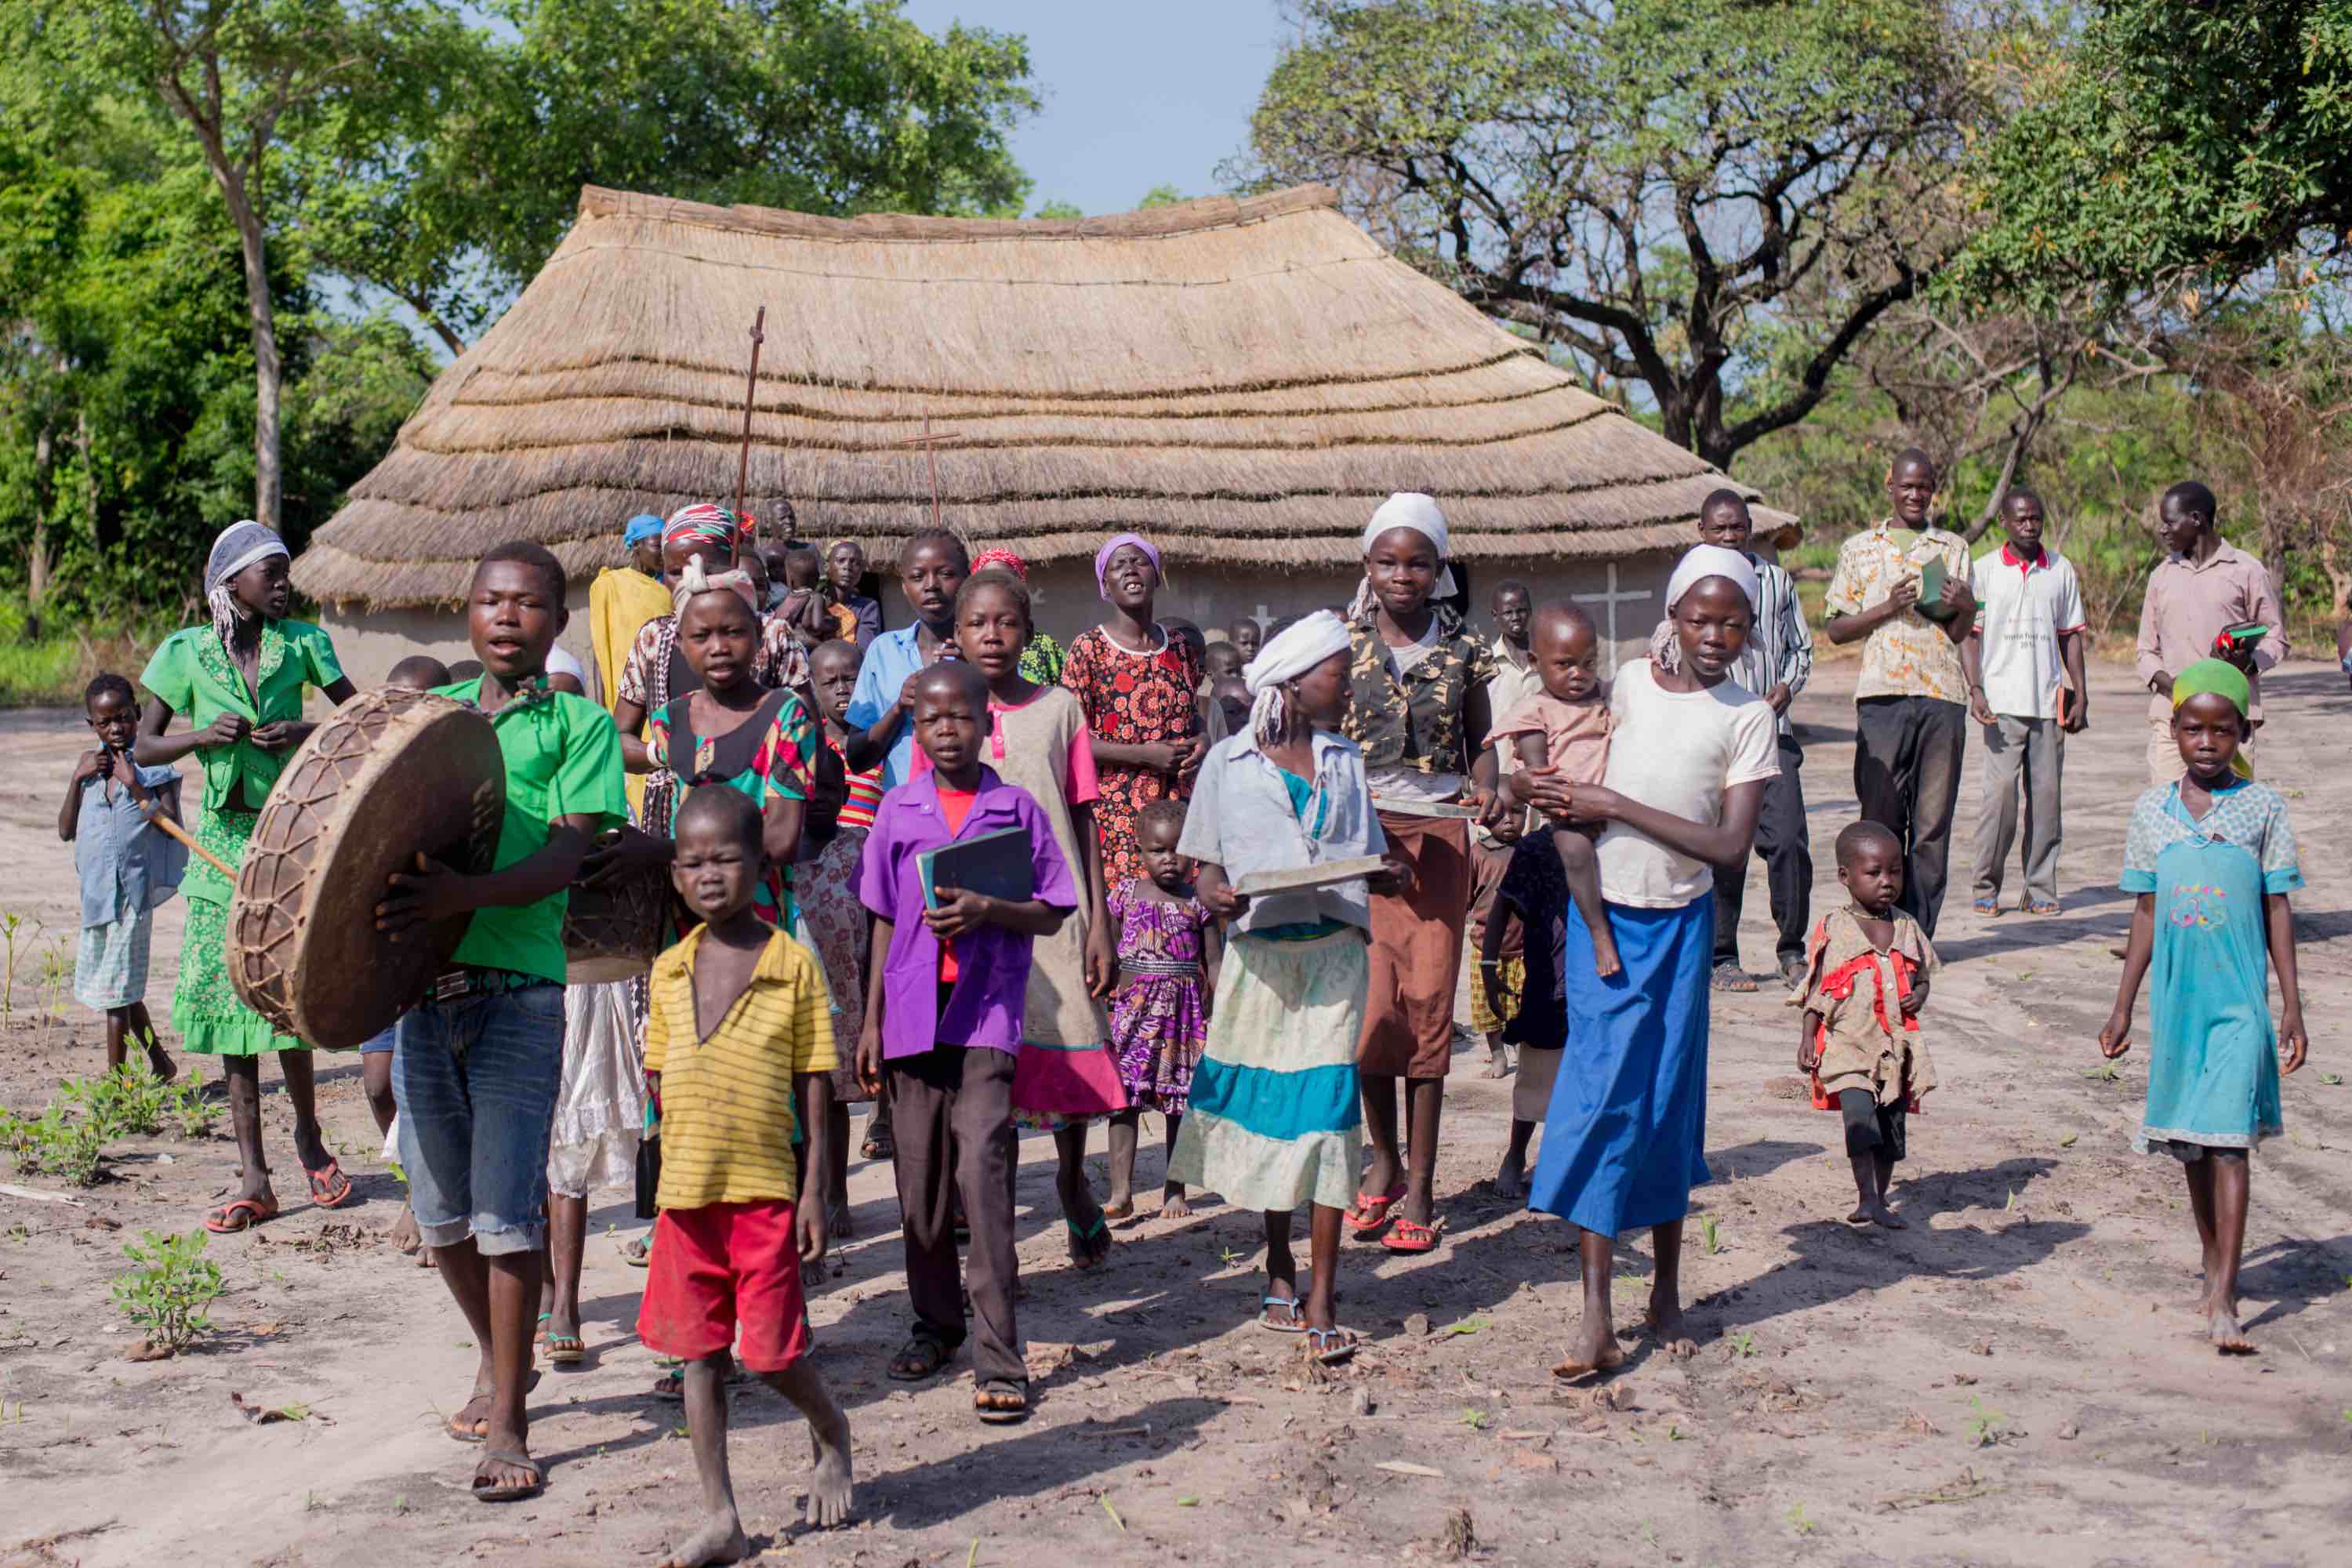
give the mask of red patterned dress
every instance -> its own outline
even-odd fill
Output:
[[[1202,726],[1195,698],[1204,672],[1186,644],[1157,626],[1158,647],[1145,653],[1121,647],[1097,626],[1077,636],[1070,647],[1060,681],[1078,696],[1094,739],[1121,745],[1171,743],[1198,736]],[[1191,792],[1172,775],[1147,769],[1103,764],[1097,767],[1099,795],[1095,807],[1107,888],[1146,876],[1138,849],[1135,823],[1143,805],[1168,795],[1181,799]]]

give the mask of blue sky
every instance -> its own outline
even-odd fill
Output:
[[[1128,210],[1157,184],[1173,184],[1190,196],[1216,193],[1216,165],[1244,148],[1251,115],[1286,29],[1276,0],[1193,0],[1173,5],[1139,4],[1137,0],[902,0],[903,14],[934,35],[956,21],[1025,36],[1042,111],[1018,127],[1012,142],[1015,158],[1035,183],[1030,205],[1067,201],[1090,215]]]

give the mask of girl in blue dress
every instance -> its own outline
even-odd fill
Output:
[[[2284,799],[2235,767],[2252,695],[2246,676],[2230,664],[2209,658],[2188,667],[2172,681],[2172,729],[2186,770],[2181,779],[2147,791],[2137,800],[2128,834],[2121,887],[2137,899],[2117,997],[2099,1046],[2110,1059],[2129,1049],[2132,1012],[2142,980],[2152,965],[2150,1079],[2136,1150],[2166,1154],[2182,1163],[2202,1249],[2204,1291],[2197,1304],[2218,1352],[2248,1352],[2254,1349],[2238,1321],[2237,1288],[2249,1198],[2248,1150],[2281,1131],[2280,1077],[2299,1069],[2307,1054],[2288,893],[2303,884]],[[2280,1026],[2274,1032],[2269,1012],[2270,967],[2276,966],[2284,1001]]]

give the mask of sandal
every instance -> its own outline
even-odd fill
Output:
[[[1381,1239],[1382,1247],[1392,1253],[1403,1255],[1423,1255],[1436,1250],[1443,1220],[1432,1225],[1399,1217]]]
[[[648,1268],[650,1260],[650,1234],[635,1237],[622,1246],[620,1251],[624,1261],[630,1266],[638,1268]]]
[[[1360,1192],[1356,1196],[1354,1205],[1345,1218],[1349,1229],[1359,1236],[1369,1236],[1383,1228],[1389,1223],[1388,1209],[1405,1195],[1405,1183],[1400,1179],[1384,1194],[1374,1195]]]
[[[860,1151],[862,1158],[869,1162],[891,1161],[895,1159],[895,1143],[889,1124],[886,1121],[877,1126],[869,1122],[872,1129],[862,1143]]]
[[[1075,1221],[1065,1220],[1070,1233],[1068,1246],[1069,1256],[1073,1266],[1082,1270],[1089,1270],[1098,1266],[1108,1255],[1112,1244],[1106,1218],[1099,1213],[1091,1225],[1082,1229]]]
[[[204,1228],[212,1234],[239,1234],[278,1216],[279,1209],[275,1201],[241,1197],[208,1211],[203,1221]]]
[[[1712,988],[1717,992],[1746,994],[1755,992],[1758,988],[1754,978],[1740,969],[1736,963],[1724,963],[1714,966],[1711,978]]]
[[[2032,915],[2042,916],[2055,915],[2061,912],[2061,906],[2055,902],[2038,902],[2026,905],[2023,912]]]
[[[1122,1222],[1133,1217],[1137,1207],[1131,1198],[1127,1201],[1105,1205],[1100,1211],[1104,1220],[1113,1222]]]
[[[1280,1333],[1295,1335],[1307,1331],[1303,1316],[1303,1304],[1298,1298],[1278,1298],[1268,1295],[1262,1297],[1261,1310],[1256,1321],[1259,1327]],[[1277,1310],[1287,1311],[1288,1322],[1275,1321],[1271,1314]]]
[[[544,1473],[542,1467],[528,1455],[518,1450],[486,1449],[478,1464],[471,1489],[476,1500],[486,1502],[506,1502],[521,1500],[538,1496],[543,1489]],[[485,1470],[494,1463],[527,1472],[530,1479],[528,1482],[501,1485],[488,1484]]]
[[[556,1366],[572,1366],[583,1363],[585,1358],[584,1342],[580,1335],[551,1332],[543,1336],[550,1363]]]
[[[682,1403],[684,1396],[683,1363],[666,1363],[671,1369],[656,1379],[650,1391],[652,1397],[669,1403]],[[740,1385],[749,1381],[751,1374],[730,1359],[730,1370],[723,1381],[729,1386]]]
[[[992,1379],[976,1387],[973,1404],[975,1412],[982,1422],[994,1425],[1011,1425],[1025,1420],[1030,1412],[1025,1385],[1004,1379]]]
[[[1972,900],[1971,908],[1974,912],[1984,915],[1996,916],[2001,912],[1996,899],[1987,898]]]
[[[956,1346],[927,1325],[918,1325],[907,1343],[887,1365],[887,1373],[892,1381],[919,1382],[936,1376],[953,1356]]]
[[[1351,1360],[1361,1343],[1360,1337],[1352,1331],[1338,1327],[1327,1330],[1309,1327],[1305,1330],[1308,1342],[1307,1353],[1320,1363],[1328,1365],[1338,1364]]]
[[[331,1158],[325,1166],[315,1171],[304,1167],[311,1198],[315,1206],[326,1209],[340,1208],[349,1202],[352,1194],[352,1184],[341,1169],[338,1162]]]
[[[1804,986],[1810,967],[1804,959],[1793,957],[1783,962],[1780,966],[1780,977],[1786,988],[1791,992],[1801,991]]]

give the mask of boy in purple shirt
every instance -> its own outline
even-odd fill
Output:
[[[967,1334],[962,1289],[977,1320],[975,1412],[987,1423],[1017,1422],[1028,1414],[1026,1371],[1015,1324],[1013,1195],[1018,1155],[1010,1100],[1022,1030],[1033,937],[1052,933],[1076,905],[1077,887],[1034,798],[979,763],[981,741],[990,723],[987,681],[974,666],[953,660],[924,668],[908,679],[914,739],[932,763],[931,771],[887,793],[878,806],[859,868],[858,897],[874,916],[866,1012],[856,1054],[860,1082],[878,1094],[887,1071],[897,1142],[896,1170],[915,1323],[910,1340],[887,1368],[893,1380],[920,1381],[942,1369]],[[1023,903],[940,888],[938,907],[927,910],[918,857],[950,843],[1013,827],[1028,833],[1035,893]],[[971,1233],[967,1270],[960,1282],[953,1220],[957,1192]]]

